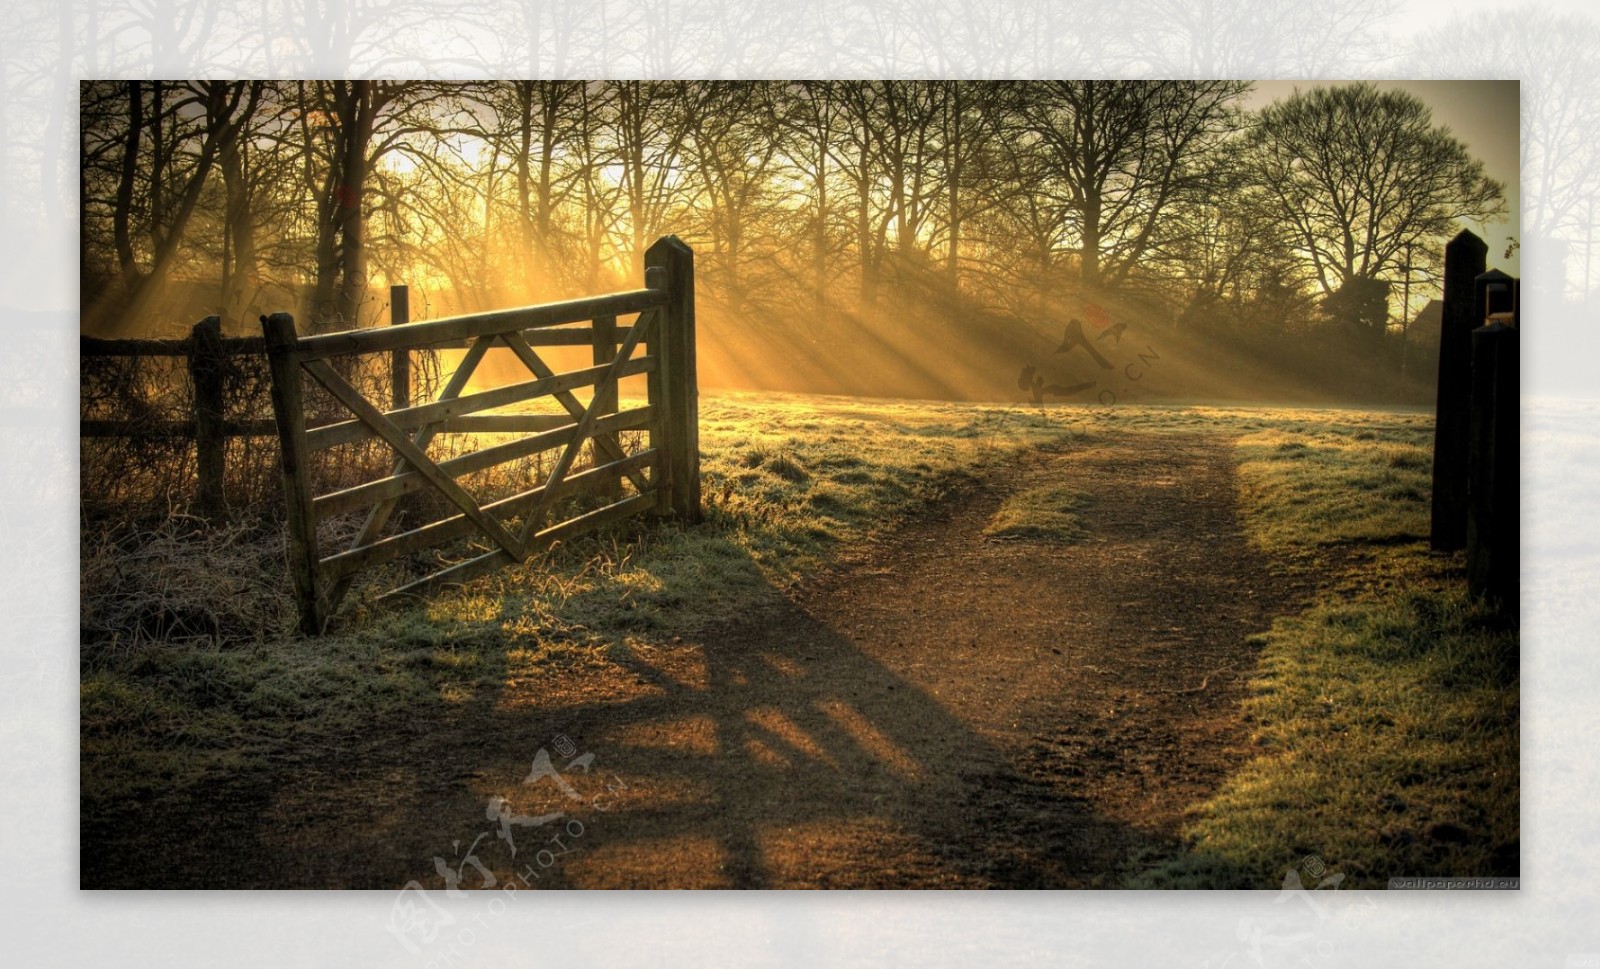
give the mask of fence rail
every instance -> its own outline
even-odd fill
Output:
[[[672,236],[657,241],[646,254],[645,288],[585,299],[357,331],[300,337],[289,314],[262,317],[291,544],[290,565],[304,633],[321,633],[360,571],[467,536],[488,542],[489,549],[390,590],[385,596],[414,594],[468,579],[526,558],[566,539],[641,513],[672,514],[694,522],[700,513],[692,251]],[[397,391],[385,411],[348,383],[329,359],[452,346],[467,341],[461,362],[435,400],[415,404]],[[379,438],[396,454],[391,471],[385,476],[317,495],[309,469],[316,450]],[[481,503],[459,483],[458,478],[543,452],[558,454],[543,481],[497,501]],[[468,384],[490,347],[508,348],[532,379],[466,394]],[[436,435],[450,430],[532,433],[527,436],[445,459],[430,457],[426,448]],[[402,497],[425,490],[443,498],[450,513],[420,526],[387,529]],[[345,547],[324,556],[318,522],[366,508],[366,519]],[[594,366],[557,374],[534,349],[541,344],[592,346]],[[307,378],[342,404],[352,417],[309,428],[305,404]],[[618,411],[619,380],[636,374],[646,377],[647,405]],[[552,398],[565,413],[540,415],[477,413]],[[627,454],[617,435],[629,430],[647,433],[648,446]],[[600,503],[597,507],[559,513],[557,502],[578,495]],[[618,327],[616,316],[638,314],[632,326]],[[587,445],[591,467],[576,468]],[[587,404],[572,392],[592,387]]]
[[[269,420],[230,420],[225,417],[226,359],[235,355],[262,355],[265,345],[261,338],[223,338],[220,318],[212,315],[195,324],[188,338],[115,340],[89,337],[80,337],[80,358],[131,357],[184,358],[193,390],[187,421],[142,421],[86,418],[79,421],[81,438],[190,439],[195,443],[196,471],[196,506],[205,511],[218,511],[224,506],[226,443],[228,437],[273,435],[276,426]]]

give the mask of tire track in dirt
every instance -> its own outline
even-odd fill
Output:
[[[652,816],[649,835],[572,869],[576,885],[874,886],[1082,886],[1111,884],[1135,851],[1161,851],[1175,844],[1183,809],[1209,795],[1249,754],[1237,704],[1255,661],[1246,639],[1308,590],[1247,547],[1236,518],[1232,440],[1214,437],[1146,435],[1026,456],[853,557],[792,601],[710,630],[688,650],[708,678],[692,721],[705,736],[692,783],[615,750],[615,769],[668,801],[714,805],[714,810]],[[1041,484],[1065,485],[1087,492],[1086,537],[1073,545],[986,540],[981,531],[1005,495]],[[654,744],[669,750],[685,741],[670,715],[657,720]],[[601,727],[595,745],[627,744],[630,732]],[[670,679],[680,676],[671,657],[656,656],[649,665]]]

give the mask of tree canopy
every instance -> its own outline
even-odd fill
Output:
[[[1465,221],[1504,217],[1503,190],[1414,96],[1365,84],[1308,89],[1252,115],[1242,109],[1246,81],[880,82],[515,81],[511,82],[148,82],[86,82],[82,94],[84,328],[105,334],[171,329],[213,312],[232,322],[291,305],[316,327],[375,323],[384,283],[420,285],[434,310],[467,311],[594,292],[635,278],[644,247],[663,232],[683,236],[700,254],[703,297],[812,326],[818,309],[880,315],[911,297],[1028,316],[1084,291],[1134,293],[1155,317],[1196,327],[1211,319],[1278,332],[1354,279],[1426,286],[1429,255]]]
[[[1259,184],[1278,220],[1292,228],[1294,251],[1308,262],[1322,291],[1331,295],[1355,280],[1392,278],[1412,262],[1411,250],[1424,249],[1458,231],[1458,219],[1483,223],[1506,215],[1503,187],[1485,174],[1484,168],[1448,130],[1434,125],[1427,105],[1404,91],[1383,91],[1365,83],[1301,91],[1264,109],[1249,142],[1249,155]]]

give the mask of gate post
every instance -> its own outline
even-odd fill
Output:
[[[645,253],[646,280],[651,280],[651,270],[660,267],[665,271],[666,305],[658,311],[657,331],[650,350],[656,355],[660,379],[652,385],[661,389],[662,400],[651,400],[654,406],[664,408],[662,443],[666,446],[661,465],[662,512],[668,510],[689,524],[701,520],[701,489],[699,459],[693,251],[675,235],[658,239]]]
[[[616,335],[616,316],[597,316],[592,322],[592,359],[595,366],[609,365],[616,356],[618,345]],[[615,413],[619,406],[619,394],[617,381],[606,384],[596,384],[592,408],[598,417]],[[601,433],[594,436],[590,446],[593,465],[598,466],[610,460],[609,455],[620,454],[619,439],[617,433]],[[596,490],[609,501],[614,501],[621,496],[621,476],[612,476]]]
[[[1502,612],[1515,618],[1518,607],[1519,527],[1520,504],[1519,485],[1519,331],[1504,321],[1513,315],[1508,294],[1500,308],[1500,316],[1472,333],[1472,383],[1470,460],[1466,538],[1469,592],[1495,602]]]
[[[1477,293],[1476,279],[1486,267],[1487,245],[1473,233],[1464,229],[1446,247],[1433,457],[1430,543],[1434,550],[1451,551],[1463,548],[1466,540],[1468,444],[1472,331],[1483,325],[1483,313],[1475,308]]]
[[[204,513],[219,513],[225,505],[224,487],[226,438],[224,430],[224,352],[221,335],[221,324],[219,316],[208,316],[192,328],[188,363],[193,391],[192,410],[197,473],[197,504]]]
[[[289,565],[297,600],[301,632],[314,636],[321,633],[326,620],[318,586],[319,556],[307,462],[308,458],[302,389],[301,367],[297,352],[298,340],[293,317],[285,312],[260,317],[271,376],[271,393],[280,444],[280,466],[283,478],[289,545]]]
[[[391,384],[393,409],[399,410],[410,406],[411,363],[409,350],[402,348],[391,352]],[[398,284],[390,286],[390,325],[401,325],[409,322],[409,289],[407,285]]]

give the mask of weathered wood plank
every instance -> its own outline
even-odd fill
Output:
[[[216,513],[224,508],[226,437],[223,429],[224,401],[225,354],[221,346],[221,322],[218,316],[210,316],[195,325],[191,335],[191,353],[188,359],[192,398],[197,480],[197,504],[203,512]]]
[[[138,422],[118,420],[82,419],[80,423],[80,437],[89,438],[192,438],[195,434],[195,423],[191,421]],[[222,434],[228,437],[269,437],[277,435],[277,426],[273,419],[225,420],[220,424]]]
[[[466,434],[502,434],[539,432],[570,425],[574,422],[569,415],[547,414],[498,413],[466,415],[452,418],[432,427],[437,428],[439,433]]]
[[[479,471],[561,446],[569,440],[577,424],[570,419],[556,419],[563,422],[557,429],[482,449],[437,463],[440,469],[454,477]],[[401,470],[392,475],[313,498],[313,504],[319,519],[351,511],[418,491],[425,487],[427,481],[416,472]],[[652,411],[646,407],[610,415],[596,422],[595,430],[613,432],[646,427]],[[351,545],[365,545],[371,536]]]
[[[659,339],[651,348],[661,362],[662,378],[660,384],[667,442],[665,467],[666,501],[671,512],[691,524],[701,519],[701,489],[699,460],[695,301],[693,251],[674,235],[657,240],[644,255],[647,268],[665,268],[668,301],[657,324]]]
[[[662,291],[644,289],[555,303],[410,323],[406,325],[345,331],[312,336],[302,339],[301,352],[308,361],[344,354],[374,353],[436,345],[448,341],[588,321],[598,316],[631,314],[664,304],[666,297]]]
[[[1519,606],[1519,519],[1523,508],[1520,501],[1519,364],[1519,331],[1503,318],[1472,332],[1472,345],[1468,503],[1466,537],[1468,588],[1472,595],[1489,599],[1505,616],[1517,617]],[[1489,312],[1504,311],[1509,318],[1511,295],[1507,292],[1504,306],[1488,305]]]
[[[1483,308],[1477,304],[1476,278],[1486,270],[1487,245],[1469,230],[1462,230],[1446,247],[1436,401],[1436,415],[1432,473],[1430,543],[1434,550],[1451,551],[1464,548],[1466,537],[1467,495],[1467,471],[1472,331],[1483,325]]]
[[[591,385],[604,378],[606,369],[591,367],[546,378],[509,385],[451,399],[437,401],[389,413],[390,423],[402,430],[413,430],[464,414],[515,404],[525,400],[579,387]],[[314,450],[366,440],[374,436],[361,421],[345,421],[310,429],[307,433],[309,446]],[[622,376],[647,372],[656,365],[653,357],[643,357],[627,363]]]
[[[319,591],[319,556],[306,459],[309,453],[306,446],[300,366],[297,355],[298,340],[292,315],[280,313],[261,317],[264,338],[271,375],[271,394],[280,442],[280,467],[283,478],[289,543],[289,564],[299,612],[299,627],[307,635],[321,634],[327,616]]]
[[[591,327],[587,325],[581,326],[559,325],[551,328],[539,328],[516,332],[527,344],[534,347],[553,346],[588,346],[592,344]],[[468,346],[471,341],[445,341],[428,345],[434,349],[459,349]],[[616,336],[619,341],[626,338],[627,326],[618,326]]]
[[[191,338],[151,339],[100,338],[84,336],[80,338],[79,352],[81,357],[153,356],[188,357],[192,347]],[[266,350],[264,338],[246,337],[222,337],[220,343],[223,352],[227,354],[264,354]],[[575,346],[588,343],[586,339],[574,341]]]
[[[400,410],[410,406],[411,362],[409,349],[398,349],[391,352],[391,409]],[[409,307],[409,288],[405,285],[390,285],[390,326],[401,326],[410,322]]]
[[[595,366],[608,365],[615,359],[618,347],[616,335],[616,318],[612,316],[597,317],[593,322],[592,361]],[[602,416],[616,412],[619,405],[619,388],[615,382],[596,384],[592,406]],[[597,431],[591,442],[592,463],[597,466],[603,463],[607,458],[621,453],[620,445],[615,435]],[[616,498],[621,496],[621,484],[619,479],[607,492],[610,497]],[[637,482],[636,487],[643,491]]]
[[[458,514],[330,556],[321,563],[329,575],[345,577],[365,569],[476,532],[475,526],[464,514]],[[585,492],[625,470],[636,471],[656,467],[660,456],[656,452],[646,451],[627,457],[621,461],[570,476],[559,485],[553,497],[557,499]],[[509,519],[525,512],[536,505],[545,494],[545,486],[540,486],[486,505],[486,510]]]

